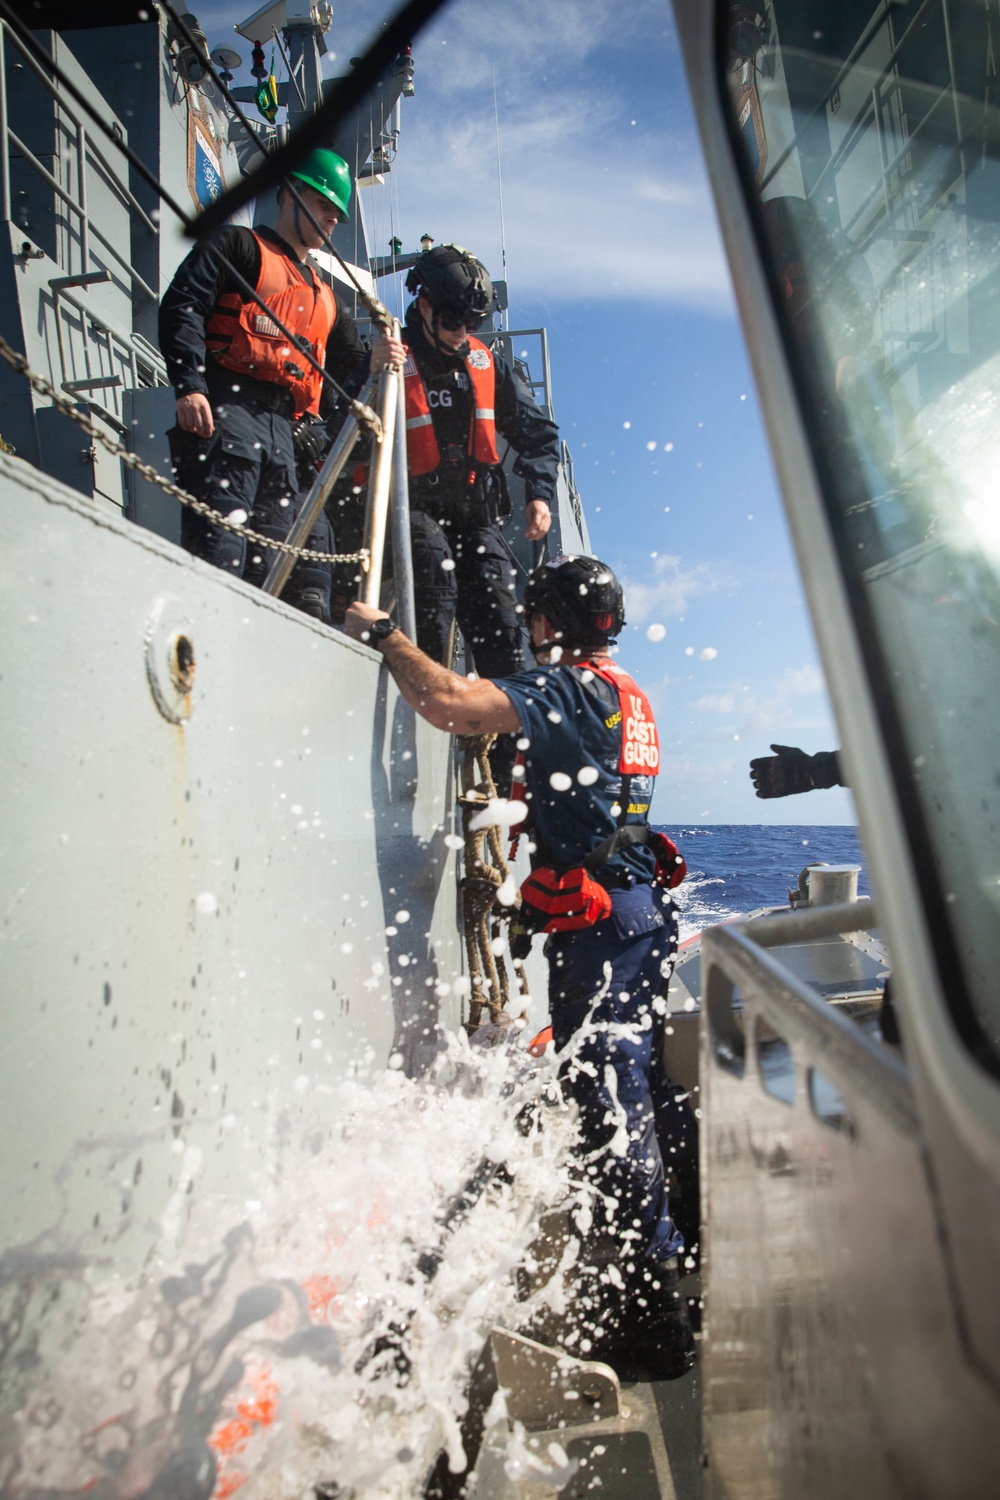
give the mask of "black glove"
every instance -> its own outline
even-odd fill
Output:
[[[315,414],[307,413],[292,421],[292,435],[298,485],[301,492],[307,492],[315,479],[319,465],[332,443],[325,422]]]
[[[821,752],[809,757],[800,748],[771,744],[775,756],[758,758],[750,761],[750,775],[758,798],[770,799],[843,784],[840,774],[838,752]]]

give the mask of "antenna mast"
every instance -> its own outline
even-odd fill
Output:
[[[492,67],[497,163],[499,209],[501,240],[503,280],[507,282],[507,261],[503,199],[497,88],[495,63]],[[501,312],[501,328],[509,329],[509,308]]]

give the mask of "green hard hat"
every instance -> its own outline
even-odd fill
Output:
[[[345,221],[349,219],[348,207],[351,195],[351,179],[347,164],[339,155],[325,148],[313,148],[289,174],[321,193],[339,209]]]

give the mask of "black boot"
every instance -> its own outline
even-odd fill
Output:
[[[639,1378],[650,1380],[670,1380],[684,1375],[696,1362],[697,1350],[685,1297],[681,1290],[678,1264],[675,1256],[666,1262],[645,1262],[637,1271],[629,1288],[627,1332],[631,1335],[628,1344],[628,1355]]]

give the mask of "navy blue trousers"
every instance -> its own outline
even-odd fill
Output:
[[[424,510],[411,510],[411,542],[414,573],[418,646],[435,660],[444,663],[452,621],[456,619],[473,654],[478,675],[497,679],[525,669],[525,636],[514,593],[516,567],[495,525],[460,524],[439,520]]]
[[[248,392],[222,394],[214,389],[210,394],[216,428],[211,439],[203,440],[174,427],[169,436],[177,483],[224,515],[243,510],[250,528],[275,540],[284,540],[300,503],[290,419],[266,406]],[[262,584],[275,554],[185,508],[182,512],[182,543],[189,552],[258,587]],[[330,564],[304,561],[297,563],[282,594],[282,599],[329,624],[332,570]],[[333,552],[332,527],[324,511],[306,544],[313,550]]]
[[[590,928],[550,936],[544,949],[550,965],[549,994],[554,1041],[561,1058],[560,1075],[565,1093],[579,1105],[585,1171],[604,1200],[595,1217],[594,1234],[599,1239],[610,1231],[618,1247],[617,1258],[659,1262],[682,1251],[685,1242],[671,1214],[665,1183],[664,1154],[676,1145],[683,1126],[691,1134],[687,1107],[666,1074],[663,1061],[665,971],[678,943],[674,903],[663,891],[645,884],[612,893],[612,915]]]

